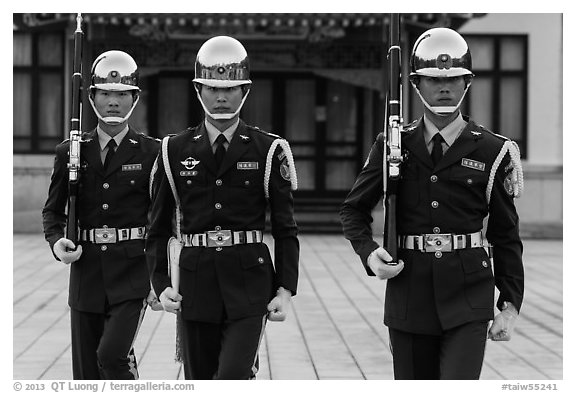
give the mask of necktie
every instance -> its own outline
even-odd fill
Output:
[[[226,150],[223,144],[227,141],[226,140],[225,136],[221,133],[217,138],[215,142],[217,145],[217,147],[215,151],[215,157],[218,168],[221,164],[223,160]]]
[[[103,166],[105,170],[107,169],[115,153],[115,149],[117,145],[114,139],[111,139],[108,143],[107,145],[108,149]]]
[[[442,143],[444,140],[440,133],[436,133],[432,139],[434,143],[431,155],[434,165],[435,166],[436,166],[442,157],[443,155]]]

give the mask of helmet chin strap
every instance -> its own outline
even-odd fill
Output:
[[[468,84],[462,96],[457,105],[453,106],[432,106],[424,99],[419,90],[417,86],[413,82],[412,84],[416,91],[419,97],[425,106],[433,113],[440,116],[448,116],[452,114],[458,110],[471,84]]]
[[[249,89],[248,89],[236,111],[232,113],[217,113],[215,114],[211,113],[205,105],[201,97],[198,89],[196,89],[197,96],[202,106],[205,113],[211,118],[215,120],[228,120],[233,118],[238,115],[250,91]]]
[[[112,116],[103,117],[96,108],[93,99],[89,94],[89,99],[92,107],[98,119],[109,125],[117,125],[123,123],[128,120],[137,104],[139,100],[139,94],[133,104],[131,109],[124,117],[120,117]]]

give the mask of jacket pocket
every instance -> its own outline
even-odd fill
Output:
[[[491,309],[494,307],[494,288],[495,282],[490,259],[483,248],[475,248],[473,249],[460,251],[461,262],[464,274],[466,298],[471,308],[476,309],[482,308]]]
[[[272,259],[267,246],[263,244],[253,245],[238,246],[245,291],[250,303],[266,303],[270,301],[272,294],[272,288],[274,273]]]

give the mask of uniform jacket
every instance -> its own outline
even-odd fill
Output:
[[[472,248],[442,253],[441,257],[415,250],[399,249],[399,258],[406,262],[401,274],[387,281],[384,322],[390,327],[414,333],[434,334],[470,321],[493,319],[494,311],[494,285],[501,292],[497,304],[500,309],[504,301],[512,302],[519,311],[523,297],[522,243],[519,236],[518,217],[512,197],[508,192],[505,184],[510,158],[508,152],[495,173],[490,203],[487,202],[486,191],[491,169],[504,144],[504,138],[489,131],[466,118],[468,124],[434,169],[423,135],[424,124],[421,120],[408,127],[402,136],[402,147],[405,158],[402,164],[397,197],[397,235],[416,235],[438,233],[467,234],[482,230],[484,218],[488,216],[485,236],[493,246],[493,265],[484,248]],[[370,152],[369,158],[342,206],[340,213],[345,235],[359,255],[369,275],[374,275],[367,263],[368,255],[379,246],[371,237],[371,211],[382,197],[383,134],[379,134]]]
[[[79,227],[83,229],[102,228],[129,228],[146,226],[150,202],[150,173],[159,149],[159,141],[130,129],[116,151],[107,171],[103,170],[97,133],[95,129],[82,135],[81,150],[81,169],[77,211]],[[149,276],[144,253],[144,239],[125,241],[107,245],[81,242],[83,253],[79,260],[72,263],[70,269],[69,305],[81,311],[103,312],[106,300],[112,305],[130,299],[145,298],[150,290]],[[68,198],[68,161],[69,141],[65,141],[56,147],[56,153],[48,197],[43,210],[43,224],[45,236],[52,250],[55,242],[63,236],[66,222],[66,206]]]
[[[221,167],[217,171],[214,156],[204,124],[184,131],[170,138],[168,146],[170,164],[182,207],[181,233],[195,234],[222,229],[236,231],[265,229],[267,205],[270,211],[271,233],[274,239],[274,264],[268,248],[265,243],[236,245],[222,248],[184,247],[180,256],[180,293],[182,297],[182,315],[184,319],[220,323],[224,317],[232,319],[267,314],[266,306],[280,285],[296,294],[298,273],[299,243],[297,237],[297,227],[293,217],[293,198],[281,148],[274,153],[269,185],[269,200],[264,194],[264,174],[268,150],[276,137],[240,122],[228,148]],[[166,177],[163,159],[160,159],[154,182],[155,193],[151,215],[151,226],[146,248],[155,291],[158,296],[170,285],[166,248],[168,238],[173,234],[174,198]]]

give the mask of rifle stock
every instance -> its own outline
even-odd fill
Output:
[[[68,209],[66,231],[66,237],[76,245],[78,234],[77,211],[78,187],[80,176],[80,152],[81,133],[80,129],[81,123],[81,112],[82,104],[81,99],[82,77],[82,48],[83,34],[81,25],[82,21],[82,17],[79,13],[76,19],[77,27],[74,33],[74,53],[72,83],[72,99],[70,131],[69,142],[69,159],[68,168],[69,172],[68,191]]]
[[[402,118],[401,105],[401,59],[400,36],[400,14],[391,14],[390,21],[389,47],[387,59],[389,79],[386,103],[386,129],[384,133],[383,181],[384,191],[384,237],[383,241],[384,247],[392,257],[392,264],[398,261],[397,256],[398,242],[397,238],[396,205],[397,186],[400,175],[400,165],[402,160],[401,145]]]

